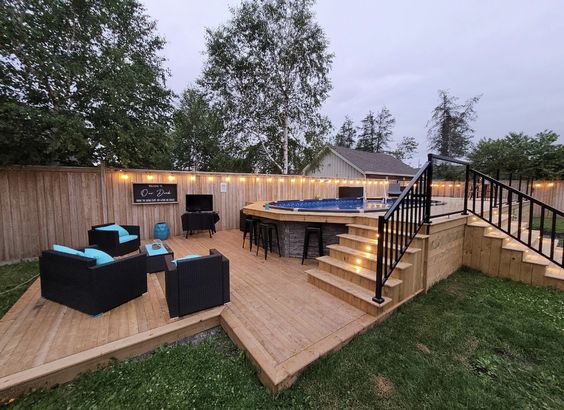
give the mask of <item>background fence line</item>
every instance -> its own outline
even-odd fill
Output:
[[[532,196],[537,199],[557,209],[564,209],[564,181],[560,180],[533,180]],[[433,197],[447,197],[462,198],[464,194],[464,181],[455,181],[437,180],[433,183],[432,192]],[[518,180],[514,180],[510,182],[513,188],[518,189]],[[523,180],[521,190],[525,193],[525,182]],[[509,185],[509,180],[500,180],[505,184]]]
[[[269,201],[287,199],[331,198],[336,196],[338,186],[365,186],[368,197],[382,197],[387,190],[387,180],[372,180],[310,177],[299,175],[279,175],[143,170],[123,170],[100,167],[53,167],[26,166],[0,168],[0,262],[38,256],[42,250],[49,248],[55,243],[76,247],[87,245],[87,231],[93,225],[108,222],[140,225],[142,239],[152,239],[153,225],[158,222],[168,222],[172,235],[181,235],[181,215],[185,209],[185,193],[214,194],[214,209],[219,212],[221,219],[217,226],[218,230],[239,228],[239,211],[246,203],[262,200]],[[132,182],[155,183],[177,183],[179,203],[174,204],[156,204],[132,205]],[[564,181],[534,181],[533,196],[559,209],[564,208]],[[462,198],[464,190],[463,181],[436,181],[433,185],[433,196]],[[220,192],[220,185],[224,181],[227,185],[227,193]]]
[[[55,243],[76,247],[88,245],[87,232],[92,225],[108,222],[140,225],[142,239],[153,238],[153,225],[158,222],[168,222],[172,235],[181,235],[181,215],[185,210],[185,195],[189,193],[214,194],[214,209],[218,211],[221,218],[217,226],[218,230],[239,228],[239,211],[246,203],[261,200],[328,198],[337,196],[337,186],[365,186],[368,197],[379,197],[384,195],[387,186],[385,180],[361,180],[318,178],[296,175],[281,175],[143,170],[123,170],[100,167],[50,167],[27,166],[0,168],[0,262],[38,256],[42,250],[49,248]],[[132,205],[132,182],[155,183],[177,183],[179,203]],[[227,193],[220,192],[220,185],[224,181],[227,185]]]

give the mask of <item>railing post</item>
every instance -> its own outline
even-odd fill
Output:
[[[470,167],[468,163],[465,167],[465,176],[464,197],[464,202],[462,215],[468,215],[468,199],[469,181]]]
[[[426,184],[425,208],[424,223],[431,223],[431,201],[432,193],[433,171],[433,154],[428,154],[428,158],[429,166],[427,171]]]
[[[378,240],[377,249],[376,284],[375,295],[372,300],[377,303],[383,303],[384,299],[382,296],[383,281],[384,271],[383,273],[384,268],[383,264],[384,260],[384,242],[385,238],[384,231],[385,223],[384,216],[380,215],[378,218]]]

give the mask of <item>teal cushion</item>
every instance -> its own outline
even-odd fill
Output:
[[[114,260],[110,255],[100,250],[91,248],[86,248],[84,251],[84,255],[89,258],[92,258],[96,260],[96,265],[100,265],[111,262]]]
[[[109,231],[117,231],[120,237],[129,235],[129,232],[124,228],[119,225],[115,224],[111,224],[113,225],[109,225],[101,227],[97,227],[96,230]]]
[[[82,256],[84,256],[84,252],[68,247],[62,245],[54,244],[52,250],[73,255]]]
[[[136,235],[125,235],[119,237],[119,243],[123,243],[132,241],[137,239],[139,237]]]
[[[176,265],[178,261],[186,260],[196,258],[201,257],[201,255],[188,255],[183,257],[182,257],[172,260],[172,264],[173,263]]]

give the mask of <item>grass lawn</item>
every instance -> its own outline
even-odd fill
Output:
[[[564,234],[564,218],[558,217],[556,219],[556,232],[561,235]],[[545,231],[547,231],[551,229],[552,219],[552,213],[550,213],[548,218],[545,218],[544,225]],[[533,229],[539,229],[540,227],[540,216],[534,216],[533,218],[532,225]]]
[[[0,266],[0,317],[2,317],[24,292],[33,281],[26,282],[38,274],[38,261],[26,262],[16,264]]]
[[[146,359],[115,363],[102,370],[84,375],[73,383],[34,393],[12,403],[15,408],[59,409],[64,408],[290,408],[338,408],[447,409],[484,408],[489,409],[564,408],[564,293],[488,277],[473,271],[461,270],[402,308],[380,326],[356,338],[342,350],[315,363],[290,390],[272,396],[258,381],[253,368],[243,355],[223,333],[194,346],[172,346],[160,348]]]

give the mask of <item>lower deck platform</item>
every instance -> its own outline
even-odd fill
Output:
[[[167,241],[177,256],[192,254],[207,254],[210,248],[216,248],[230,260],[231,290],[231,302],[224,306],[176,319],[169,318],[164,292],[164,273],[148,274],[148,293],[107,313],[93,317],[41,298],[39,280],[35,281],[12,308],[0,321],[0,398],[5,399],[30,389],[69,381],[82,372],[94,369],[114,358],[123,359],[150,351],[160,344],[172,342],[216,326],[221,325],[234,341],[242,348],[257,367],[258,375],[262,382],[274,392],[291,385],[306,366],[324,354],[337,350],[357,334],[374,325],[378,319],[309,283],[305,271],[318,264],[314,259],[301,266],[299,259],[281,258],[271,253],[266,261],[262,253],[257,256],[247,248],[242,248],[242,234],[238,231],[219,231],[212,239],[206,233],[194,235],[188,238],[174,237]]]

